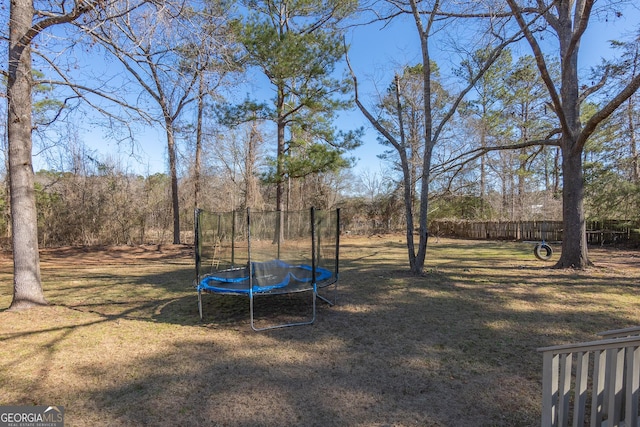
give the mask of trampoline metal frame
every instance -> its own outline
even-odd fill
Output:
[[[337,301],[337,292],[339,269],[339,263],[340,209],[336,209],[336,228],[335,269],[332,282],[328,283],[321,288],[334,286],[334,295],[332,300],[318,293],[317,273],[320,245],[316,242],[315,216],[315,208],[311,207],[310,211],[311,231],[311,259],[312,279],[310,287],[287,292],[255,291],[253,281],[254,265],[251,261],[251,216],[248,207],[246,212],[247,226],[247,243],[249,274],[249,285],[248,292],[235,292],[231,291],[227,293],[238,295],[244,294],[249,296],[250,326],[255,331],[261,331],[296,326],[301,326],[313,324],[317,318],[317,298],[331,306],[335,305]],[[276,294],[289,294],[302,292],[311,292],[312,302],[311,300],[312,310],[311,318],[305,321],[293,322],[287,322],[260,327],[256,327],[255,310],[255,299],[257,295],[266,296]],[[195,233],[195,248],[196,282],[198,297],[198,308],[200,317],[203,321],[202,294],[202,289],[198,286],[204,278],[200,274],[201,258],[199,233],[200,223],[199,219],[200,209],[196,209],[194,221]],[[235,221],[233,221],[233,234],[235,234]],[[203,290],[207,293],[220,293],[211,291]],[[278,246],[278,258],[280,250]]]

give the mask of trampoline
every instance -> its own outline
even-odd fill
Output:
[[[203,319],[203,294],[236,295],[245,295],[249,297],[250,322],[252,329],[259,331],[269,329],[310,324],[316,321],[316,299],[334,305],[337,292],[339,233],[339,210],[329,211],[320,211],[312,208],[308,211],[292,212],[245,212],[211,213],[201,210],[195,211],[196,261],[196,285],[200,318]],[[311,310],[308,318],[263,326],[257,326],[254,301],[257,296],[299,293],[308,292],[310,296],[309,303]],[[333,299],[320,295],[318,290],[333,285],[334,291]]]
[[[313,270],[312,266],[302,264],[294,266],[279,260],[258,263],[254,262],[250,268],[224,270],[204,277],[197,286],[204,291],[222,293],[247,294],[251,292],[266,293],[289,287],[288,292],[298,289],[306,289],[314,280]],[[322,281],[332,278],[332,273],[328,270],[317,267],[315,281]]]

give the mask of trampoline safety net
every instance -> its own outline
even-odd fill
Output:
[[[308,321],[272,326],[278,327],[312,323],[315,319],[315,303],[317,297],[332,305],[330,300],[320,295],[317,290],[332,285],[337,286],[339,262],[339,210],[312,210],[285,212],[269,211],[238,211],[219,213],[195,210],[195,233],[196,281],[200,315],[202,319],[202,293],[231,294],[248,295],[250,300],[251,327],[256,330],[253,313],[253,300],[255,296],[304,292],[311,292],[313,308],[312,318]]]

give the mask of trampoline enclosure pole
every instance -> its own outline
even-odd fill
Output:
[[[311,232],[311,251],[312,273],[312,312],[313,314],[310,323],[314,323],[316,318],[316,305],[317,289],[316,270],[315,241],[315,235],[316,231],[315,224],[315,208],[311,206],[310,210]]]
[[[284,231],[283,230],[279,230],[277,234],[277,259],[281,259],[281,239],[282,241]],[[282,217],[283,213],[282,211],[277,211],[277,220],[278,228],[280,228],[284,223],[284,221]]]
[[[335,258],[335,272],[336,280],[337,280],[339,272],[339,255],[340,233],[340,208],[336,208],[336,235]]]
[[[323,217],[316,224],[317,229],[316,230],[316,243],[315,252],[316,266],[320,266],[322,258],[322,246],[324,243],[323,238],[324,228],[325,224],[323,222],[325,218],[323,214]]]
[[[312,277],[314,288],[315,290],[316,282],[316,240],[315,236],[316,232],[315,225],[315,211],[314,207],[310,207],[311,237],[311,249]]]
[[[251,260],[251,229],[250,212],[250,208],[247,207],[246,212],[247,239],[247,255],[248,261],[249,283],[250,314],[250,321],[252,329],[256,330],[254,323],[254,312],[253,289],[253,266]]]
[[[200,274],[201,252],[201,240],[199,235],[200,233],[200,216],[201,210],[197,208],[194,211],[194,236],[195,258],[196,282],[196,287],[200,281]]]
[[[252,280],[253,278],[252,263],[251,256],[252,258],[251,249],[251,229],[250,210],[251,209],[247,208],[246,213],[247,238],[247,249],[248,267],[249,271],[250,291],[252,290],[253,286]],[[251,296],[251,291],[250,294]]]
[[[235,230],[236,222],[236,213],[235,209],[232,213],[232,224],[231,245],[231,264],[232,268],[235,267],[235,236],[236,228]]]

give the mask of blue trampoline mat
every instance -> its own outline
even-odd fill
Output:
[[[197,286],[198,291],[221,293],[250,294],[250,282],[254,283],[252,292],[261,293],[274,292],[278,290],[287,291],[283,288],[289,286],[298,288],[305,286],[309,288],[313,281],[313,270],[311,266],[303,264],[297,265],[291,265],[279,260],[251,263],[253,274],[252,280],[250,281],[248,267],[218,271],[204,277]],[[332,272],[324,268],[316,267],[316,283],[333,278]]]

